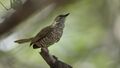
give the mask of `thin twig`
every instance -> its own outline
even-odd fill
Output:
[[[4,4],[0,1],[0,4],[5,8],[3,9],[8,10],[8,8],[6,8]]]

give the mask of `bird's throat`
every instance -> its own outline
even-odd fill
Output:
[[[52,23],[52,27],[55,27],[57,23],[58,23],[60,22],[56,22],[56,21]]]
[[[65,25],[64,26],[64,21],[56,22],[56,20],[53,24],[52,22],[52,27],[54,28],[58,28],[63,29]]]

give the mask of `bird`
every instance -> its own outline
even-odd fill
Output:
[[[19,44],[28,42],[32,42],[30,44],[30,46],[33,46],[33,49],[42,48],[49,47],[50,45],[54,45],[53,44],[58,42],[62,36],[65,25],[65,23],[66,17],[71,13],[66,13],[68,14],[63,14],[59,15],[54,19],[53,23],[46,27],[42,29],[41,30],[35,37],[27,38],[29,39],[24,39],[16,40],[15,43],[19,43]]]

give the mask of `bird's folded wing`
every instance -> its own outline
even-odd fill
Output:
[[[52,31],[53,28],[50,26],[48,26],[44,28],[32,39],[34,40],[32,40],[30,45],[31,45],[36,42],[42,39],[43,38]]]

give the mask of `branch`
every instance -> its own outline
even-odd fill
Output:
[[[51,68],[71,68],[73,67],[59,60],[58,59],[56,56],[49,54],[49,50],[46,48],[41,48],[41,50],[40,54],[46,62],[50,67]]]
[[[6,33],[12,29],[23,21],[30,17],[31,15],[38,11],[40,11],[44,8],[52,3],[54,3],[54,1],[51,1],[51,2],[47,0],[45,0],[41,2],[41,0],[27,0],[22,6],[22,7],[18,9],[13,13],[12,13],[10,17],[6,18],[5,19],[4,21],[0,23],[0,36],[4,34],[5,33]]]

